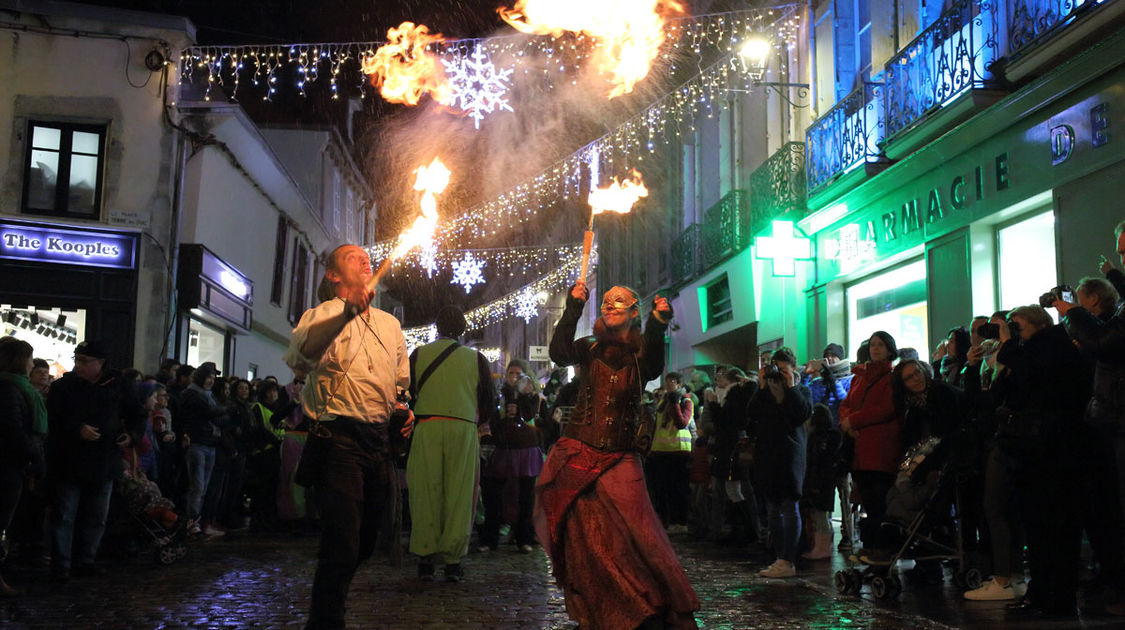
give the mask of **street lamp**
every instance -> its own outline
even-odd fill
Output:
[[[790,99],[788,95],[779,88],[798,88],[798,98],[807,98],[808,94],[809,84],[799,83],[773,82],[765,82],[761,80],[765,75],[773,49],[771,41],[759,32],[750,35],[742,44],[738,51],[738,56],[744,71],[753,82],[753,86],[772,89],[782,98],[795,108],[809,107],[806,105],[798,105]]]

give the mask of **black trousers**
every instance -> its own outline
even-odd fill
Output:
[[[479,544],[496,548],[499,543],[499,532],[503,515],[503,497],[508,478],[482,477],[480,481],[481,487],[481,496],[485,511],[485,521],[480,530],[478,540]],[[531,545],[535,543],[535,534],[533,526],[534,490],[537,477],[518,477],[518,517],[512,531],[512,535],[517,545]]]
[[[1029,599],[1038,607],[1049,610],[1073,610],[1076,606],[1076,597],[1081,546],[1080,510],[1081,506],[1080,475],[1077,454],[1060,449],[1044,458],[1034,462],[1019,462],[1015,477],[1017,498],[1022,519],[1025,524],[1031,580],[1027,592]]]
[[[1125,531],[1125,516],[1123,516],[1116,456],[1113,437],[1088,429],[1083,438],[1083,457],[1085,465],[1081,467],[1083,492],[1083,526],[1086,531],[1094,557],[1099,565],[1099,575],[1107,585],[1119,588],[1125,585],[1125,540],[1122,536]]]
[[[862,543],[867,544],[873,544],[868,540],[863,538],[864,532],[876,529],[886,513],[886,497],[894,482],[895,476],[890,473],[878,471],[853,471],[852,476],[860,495],[860,501],[866,514],[868,525],[861,524],[860,532]]]
[[[646,457],[644,465],[645,476],[653,506],[664,525],[687,525],[690,508],[690,494],[689,471],[692,453],[684,451],[676,452],[652,452]]]
[[[314,485],[321,516],[321,535],[317,567],[314,578],[307,630],[344,628],[345,601],[354,575],[360,563],[372,555],[381,531],[390,529],[397,479],[389,453],[386,424],[366,423],[347,418],[339,418],[326,424],[332,433],[331,444],[323,469],[318,474]]]

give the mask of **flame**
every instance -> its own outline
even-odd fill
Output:
[[[592,209],[592,214],[596,215],[608,211],[624,214],[629,213],[634,205],[640,198],[648,196],[648,191],[643,183],[641,175],[637,170],[631,169],[631,178],[620,181],[614,176],[612,183],[605,187],[591,190],[587,200]]]
[[[428,165],[420,166],[416,171],[416,178],[414,189],[423,192],[420,204],[422,213],[415,221],[413,225],[401,234],[395,247],[390,255],[390,259],[398,259],[416,246],[425,246],[431,242],[438,223],[437,204],[437,195],[444,191],[450,181],[451,173],[437,157]]]
[[[362,71],[371,76],[372,84],[379,88],[384,100],[415,106],[427,92],[440,104],[449,104],[453,98],[453,91],[437,55],[427,50],[431,44],[443,41],[441,33],[431,34],[427,26],[406,21],[395,28],[388,29],[388,42],[370,54],[361,59]]]
[[[646,76],[666,37],[664,26],[666,16],[679,15],[684,12],[683,4],[677,0],[594,0],[517,0],[515,7],[498,9],[501,18],[519,31],[530,34],[560,36],[565,32],[581,32],[594,38],[598,43],[595,61],[600,69],[611,74],[613,87],[608,98],[631,92],[635,84]]]

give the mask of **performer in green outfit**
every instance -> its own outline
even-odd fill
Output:
[[[409,551],[421,557],[418,567],[419,580],[433,580],[436,560],[443,562],[446,582],[458,582],[464,577],[460,560],[468,552],[479,474],[479,456],[478,425],[493,420],[497,414],[496,396],[487,359],[480,353],[456,342],[467,326],[463,314],[456,306],[446,306],[439,311],[435,323],[439,339],[415,350],[410,356],[411,394],[416,422],[407,467],[407,481],[412,524]]]

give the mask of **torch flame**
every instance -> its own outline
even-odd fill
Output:
[[[443,41],[441,33],[431,34],[427,26],[406,21],[396,28],[390,28],[387,34],[388,42],[371,54],[361,59],[362,71],[371,76],[372,84],[379,88],[384,100],[415,106],[427,92],[438,102],[444,105],[453,101],[453,91],[443,69],[438,56],[426,49],[432,44]]]
[[[620,181],[614,176],[612,183],[605,187],[592,190],[588,196],[588,203],[591,207],[593,216],[608,211],[624,214],[629,213],[634,205],[639,199],[648,195],[648,191],[643,183],[641,175],[637,170],[631,169],[631,178]]]
[[[415,221],[413,225],[400,235],[398,242],[390,255],[390,260],[398,259],[416,246],[423,246],[431,242],[438,223],[437,204],[437,195],[444,191],[450,180],[451,173],[436,156],[431,163],[420,167],[415,171],[417,175],[413,189],[423,192],[420,203],[422,214]]]
[[[679,0],[572,0],[563,3],[558,0],[518,0],[511,9],[501,7],[498,11],[502,19],[518,30],[529,34],[559,36],[566,32],[582,32],[592,37],[599,43],[595,61],[600,69],[611,74],[613,87],[608,98],[631,92],[635,84],[646,76],[666,37],[664,26],[666,16],[679,15],[685,10]]]

